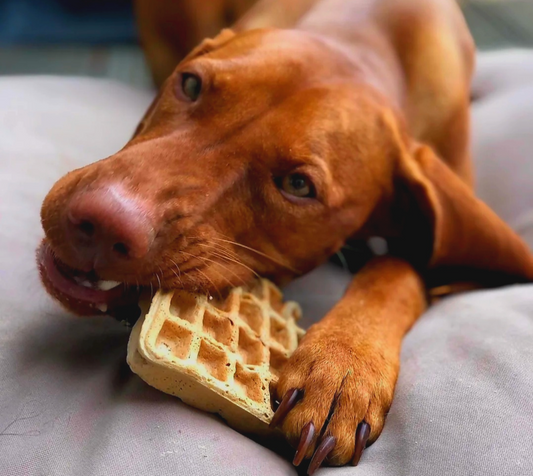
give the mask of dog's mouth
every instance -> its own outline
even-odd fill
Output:
[[[67,308],[79,315],[87,315],[108,314],[119,318],[136,319],[139,314],[137,303],[140,295],[140,289],[127,286],[120,282],[100,279],[94,271],[86,272],[69,267],[55,256],[52,249],[47,241],[43,241],[37,252],[37,259],[42,281],[48,292]]]

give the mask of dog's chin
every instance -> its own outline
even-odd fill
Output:
[[[60,261],[54,254],[49,244],[44,239],[37,251],[37,262],[42,282],[47,292],[68,310],[80,316],[111,315],[121,319],[130,320],[135,320],[139,314],[138,303],[140,294],[142,290],[135,287],[128,287],[119,282],[97,280],[94,275],[73,269]]]

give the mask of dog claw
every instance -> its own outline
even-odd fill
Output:
[[[320,466],[325,459],[333,449],[336,443],[336,438],[332,436],[327,436],[321,441],[314,454],[309,466],[307,474],[310,476],[314,474],[315,472]]]
[[[313,422],[309,422],[303,427],[297,450],[294,457],[293,462],[293,466],[299,466],[303,460],[312,441],[314,437],[315,433],[315,427]]]
[[[370,427],[368,423],[363,420],[359,425],[356,431],[355,440],[355,451],[354,456],[352,460],[352,465],[357,466],[359,462],[368,439],[370,434]]]
[[[300,396],[300,391],[297,389],[291,389],[286,392],[269,425],[270,428],[275,428],[286,416],[289,412],[296,404]]]

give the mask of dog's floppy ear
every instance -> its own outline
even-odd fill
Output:
[[[201,56],[215,50],[223,45],[232,39],[236,35],[234,31],[230,29],[223,29],[218,35],[213,38],[209,38],[205,39],[188,54],[183,60],[183,62],[188,61],[196,57]]]
[[[413,255],[425,249],[428,268],[447,267],[463,267],[500,272],[519,277],[533,280],[533,255],[522,239],[485,204],[477,198],[467,185],[442,161],[430,147],[416,143],[406,144],[405,140],[399,139],[400,152],[398,156],[396,175],[396,192],[399,197],[396,213],[403,213],[402,241]]]

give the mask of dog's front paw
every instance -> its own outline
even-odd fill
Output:
[[[365,447],[377,439],[383,428],[385,416],[391,404],[399,368],[399,349],[391,349],[387,345],[360,337],[351,336],[347,330],[329,330],[314,326],[303,339],[301,345],[285,365],[276,389],[276,396],[280,402],[271,425],[280,427],[290,443],[297,449],[293,463],[298,466],[304,459],[312,457],[307,474],[313,474],[325,459],[331,465],[357,464]]]

